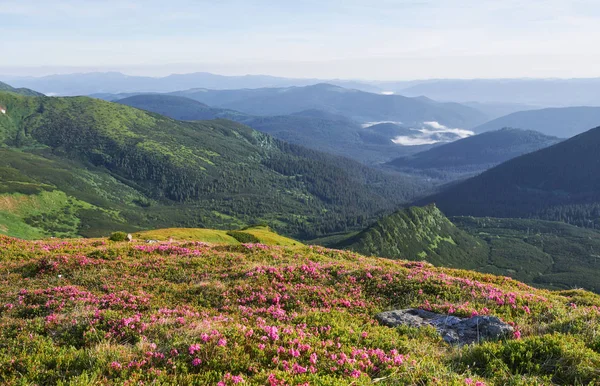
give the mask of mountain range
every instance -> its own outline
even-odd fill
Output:
[[[395,91],[407,96],[419,96],[424,95],[435,100],[446,101],[490,103],[503,103],[522,104],[543,107],[585,106],[600,106],[600,97],[597,92],[600,82],[600,78],[576,78],[572,79],[446,79],[422,81],[408,86],[403,82],[395,87],[390,85],[391,91]]]
[[[351,158],[367,164],[383,163],[402,155],[411,154],[431,146],[401,146],[391,141],[400,134],[411,135],[418,133],[395,124],[377,124],[366,128],[354,121],[341,115],[314,109],[306,110],[287,115],[271,116],[255,116],[238,112],[233,110],[213,107],[185,97],[161,94],[146,94],[128,97],[114,102],[168,116],[180,120],[199,120],[223,118],[237,121],[287,142],[304,146],[313,149]]]
[[[117,72],[92,72],[88,73],[60,74],[37,77],[9,76],[3,76],[2,79],[14,85],[31,88],[50,95],[69,96],[78,96],[99,93],[106,93],[110,94],[125,93],[170,92],[198,87],[221,90],[233,89],[278,87],[305,86],[325,82],[321,79],[298,79],[261,75],[226,76],[202,72],[183,74],[174,74],[163,77],[133,76],[127,75]],[[346,80],[328,80],[328,82],[344,87],[355,88],[370,92],[379,92],[382,90],[378,86],[358,81]]]
[[[45,235],[99,235],[117,227],[131,230],[161,226],[204,226],[237,227],[265,221],[288,234],[303,237],[349,228],[357,228],[423,191],[423,185],[415,179],[379,172],[347,159],[329,155],[282,142],[248,127],[226,120],[191,122],[178,121],[122,105],[85,97],[65,98],[27,97],[3,91],[0,95],[0,105],[6,106],[6,114],[0,114],[0,184],[3,233],[33,237]]]
[[[387,165],[404,172],[417,173],[445,180],[454,180],[478,174],[494,166],[511,159],[559,143],[561,139],[530,130],[512,129],[507,128],[499,130],[487,132],[438,146],[428,150],[390,161]]]
[[[172,94],[191,98],[211,106],[231,109],[249,114],[266,116],[291,114],[296,112],[313,109],[317,109],[345,116],[359,122],[394,121],[401,122],[406,125],[419,124],[428,121],[435,121],[447,126],[465,128],[486,122],[487,118],[484,114],[473,108],[455,103],[441,103],[425,98],[409,98],[398,95],[383,95],[345,88],[329,84],[319,84],[303,87],[248,89],[244,90],[191,90]]]
[[[490,121],[478,126],[472,129],[477,133],[485,132],[492,130],[496,130],[507,127],[535,130],[548,135],[568,138],[588,130],[592,127],[596,127],[600,125],[600,107],[565,107],[563,108],[551,108],[516,112]]]
[[[124,93],[171,92],[193,88],[202,88],[219,90],[253,88],[275,88],[312,85],[323,83],[380,94],[391,93],[413,97],[425,96],[440,101],[453,101],[468,104],[479,109],[494,118],[514,112],[531,108],[577,106],[600,106],[600,100],[596,91],[600,82],[600,78],[576,79],[428,79],[405,81],[385,81],[322,79],[302,79],[286,78],[263,75],[228,76],[201,72],[182,74],[175,74],[163,77],[132,76],[116,72],[95,72],[41,76],[43,77],[1,76],[2,80],[18,87],[26,87],[51,95],[87,95],[97,93]]]
[[[587,227],[596,227],[600,225],[600,160],[597,155],[600,148],[600,127],[586,132],[547,148],[512,159],[477,176],[451,187],[444,191],[420,201],[424,204],[434,202],[448,215],[462,215],[504,217],[536,217],[552,220],[559,220]]]

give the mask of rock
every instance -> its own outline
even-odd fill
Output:
[[[469,318],[464,318],[448,315],[444,315],[419,309],[406,309],[383,312],[378,314],[374,317],[382,324],[390,327],[394,327],[404,325],[412,327],[433,326],[447,343],[459,345],[469,344],[486,340],[492,340],[507,337],[511,337],[514,331],[513,327],[496,317],[490,316],[476,316]]]
[[[128,241],[128,242],[132,242],[133,240],[133,238],[131,234],[127,234],[127,237],[126,237]]]

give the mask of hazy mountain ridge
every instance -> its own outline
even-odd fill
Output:
[[[1,82],[0,83],[0,92],[10,92],[21,95],[28,96],[43,96],[43,94],[33,90],[25,88],[15,88],[5,83]]]
[[[564,138],[568,138],[586,131],[591,127],[596,127],[600,125],[600,107],[567,107],[563,108],[549,108],[545,109],[516,112],[506,116],[495,119],[482,125],[478,126],[473,129],[477,133],[500,129],[506,127],[510,127],[534,130],[547,134]]]
[[[224,90],[231,89],[306,86],[325,82],[321,79],[299,79],[262,75],[227,76],[203,72],[180,74],[173,74],[162,77],[134,76],[116,72],[93,72],[89,73],[82,73],[51,75],[36,77],[4,76],[5,80],[20,87],[28,87],[55,95],[68,96],[78,96],[99,93],[117,94],[126,93],[171,92],[193,88],[203,88]],[[345,87],[358,88],[371,92],[380,92],[380,88],[375,85],[351,80],[329,80],[327,82],[332,83]]]
[[[536,131],[515,129],[502,129],[496,131],[492,131],[458,140],[450,143],[441,145],[429,150],[393,160],[386,164],[399,170],[410,171],[440,178],[453,179],[463,178],[470,175],[477,174],[508,160],[558,143],[561,139],[545,135]]]

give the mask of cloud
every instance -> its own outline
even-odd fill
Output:
[[[377,121],[373,122],[368,122],[364,123],[361,125],[363,128],[367,128],[376,125],[381,124],[385,124],[389,123],[391,124],[402,125],[402,122],[398,121]]]
[[[416,129],[412,129],[419,133],[411,136],[398,136],[392,139],[393,143],[404,146],[414,146],[431,144],[452,142],[461,139],[471,136],[475,134],[473,131],[457,128],[450,128],[435,121],[429,121],[427,122],[423,122],[423,127]]]
[[[424,137],[415,137],[403,136],[399,136],[393,139],[392,138],[392,142],[399,145],[406,146],[414,146],[432,144],[439,142],[439,141],[433,139],[429,139]]]

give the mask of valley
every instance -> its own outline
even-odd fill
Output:
[[[154,382],[169,384],[382,384],[517,385],[590,383],[600,381],[596,315],[600,307],[600,218],[597,179],[598,130],[584,127],[595,121],[593,108],[510,111],[520,104],[437,102],[427,97],[384,94],[358,83],[308,84],[238,89],[187,88],[124,92],[96,92],[89,96],[53,97],[0,82],[0,264],[0,380],[8,384],[67,384],[122,384]],[[498,321],[512,332],[506,336],[453,345],[434,328],[403,325],[390,329],[377,315],[390,310],[430,312],[442,319]]]

